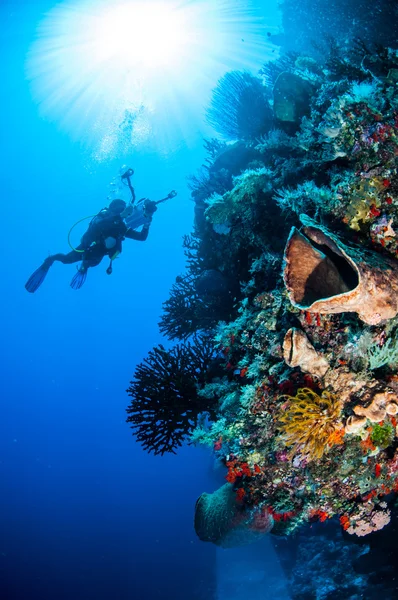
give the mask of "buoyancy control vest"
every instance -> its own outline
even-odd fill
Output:
[[[108,246],[107,240],[112,237],[115,241],[122,240],[128,228],[120,215],[114,214],[106,208],[100,211],[91,221],[87,231],[83,236],[81,240],[82,245],[86,248],[90,247],[94,243],[99,244],[103,243],[107,248]]]

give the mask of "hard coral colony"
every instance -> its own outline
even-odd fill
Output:
[[[390,521],[390,503],[398,489],[398,349],[398,241],[395,230],[398,226],[398,54],[392,50],[379,48],[373,62],[355,53],[345,61],[344,77],[306,57],[290,57],[264,66],[258,78],[232,75],[223,79],[216,91],[209,112],[212,124],[223,136],[233,135],[236,140],[206,142],[209,155],[205,178],[194,178],[195,226],[191,242],[186,240],[187,272],[179,277],[165,306],[162,328],[170,338],[184,340],[195,332],[206,332],[214,347],[207,355],[205,372],[197,373],[193,354],[203,355],[200,338],[190,348],[192,368],[184,367],[184,390],[195,390],[192,416],[179,431],[193,442],[209,445],[226,468],[226,484],[213,494],[202,494],[196,505],[195,524],[199,538],[222,545],[246,543],[269,531],[277,535],[290,533],[304,523],[338,518],[344,531],[359,537],[382,528]],[[181,417],[190,406],[189,394],[178,394],[178,412],[175,407],[175,390],[168,399],[161,382],[166,379],[160,365],[150,374],[154,395],[157,379],[163,394],[162,412],[150,421],[134,420],[148,449],[158,451],[157,438],[146,431],[164,420],[181,428]],[[134,394],[153,404],[137,382],[131,387],[134,411]],[[221,107],[225,94],[228,98],[228,113]],[[170,432],[167,451],[175,440]],[[231,81],[237,94],[227,92]],[[372,65],[377,63],[377,76],[372,73]],[[184,301],[183,284],[189,292]]]

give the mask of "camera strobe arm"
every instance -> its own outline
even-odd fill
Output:
[[[134,173],[134,170],[130,168],[121,176],[122,180],[126,180],[131,193],[132,198],[131,199],[131,204],[135,204],[136,196],[135,191],[131,183],[131,177]]]

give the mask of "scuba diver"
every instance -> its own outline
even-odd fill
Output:
[[[122,175],[122,180],[126,180],[132,195],[131,201],[128,206],[124,200],[118,199],[113,200],[108,207],[103,209],[96,215],[92,219],[87,230],[81,238],[81,242],[75,249],[70,242],[70,235],[75,225],[83,220],[77,222],[69,232],[68,241],[73,251],[66,254],[60,253],[52,255],[45,259],[41,266],[32,274],[25,285],[26,291],[33,293],[40,287],[53,263],[57,261],[67,265],[82,261],[70,283],[72,289],[80,289],[85,282],[88,268],[98,266],[105,256],[110,257],[110,264],[106,270],[107,274],[111,274],[113,261],[122,251],[122,243],[126,238],[141,241],[146,241],[152,219],[158,204],[176,196],[176,192],[172,191],[164,198],[156,202],[145,198],[135,203],[135,193],[130,180],[134,172],[131,168]],[[141,226],[141,231],[135,231]]]

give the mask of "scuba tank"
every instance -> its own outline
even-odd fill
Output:
[[[122,181],[129,187],[131,194],[131,200],[129,205],[120,214],[120,215],[128,229],[134,230],[144,225],[149,225],[151,221],[152,216],[157,209],[157,205],[175,197],[178,194],[173,190],[164,198],[155,202],[144,197],[135,203],[136,197],[134,189],[131,183],[131,178],[134,173],[133,169],[128,169],[121,176]],[[83,254],[88,247],[94,242],[96,237],[95,228],[108,217],[108,209],[104,208],[99,213],[85,217],[77,221],[70,229],[68,235],[68,242],[72,250]],[[81,243],[85,248],[76,248],[71,241],[71,234],[76,225],[87,219],[91,219],[89,226],[82,238]],[[105,247],[109,250],[116,246],[117,238],[112,232],[104,238]],[[117,202],[117,199],[111,202]],[[124,201],[118,200],[124,203]]]
[[[144,198],[135,203],[136,197],[135,192],[131,182],[131,178],[134,173],[133,169],[127,169],[127,171],[121,175],[122,182],[126,184],[129,188],[131,193],[131,199],[130,203],[120,214],[120,215],[128,229],[134,230],[144,225],[149,225],[151,221],[152,216],[157,209],[157,205],[175,197],[178,194],[173,190],[164,198],[155,202]],[[99,213],[82,218],[73,225],[69,231],[68,236],[68,242],[72,250],[78,253],[84,254],[96,241],[97,234],[93,230],[103,221],[108,218],[108,209],[104,208]],[[111,260],[109,266],[106,270],[107,274],[112,274],[112,262],[121,253],[121,241],[125,232],[112,232],[103,237],[103,242],[107,251],[114,249],[115,251],[113,255],[109,254]],[[89,226],[82,238],[81,242],[82,248],[75,248],[71,241],[71,234],[76,225],[87,219],[91,219]],[[117,198],[112,202],[117,202]]]

